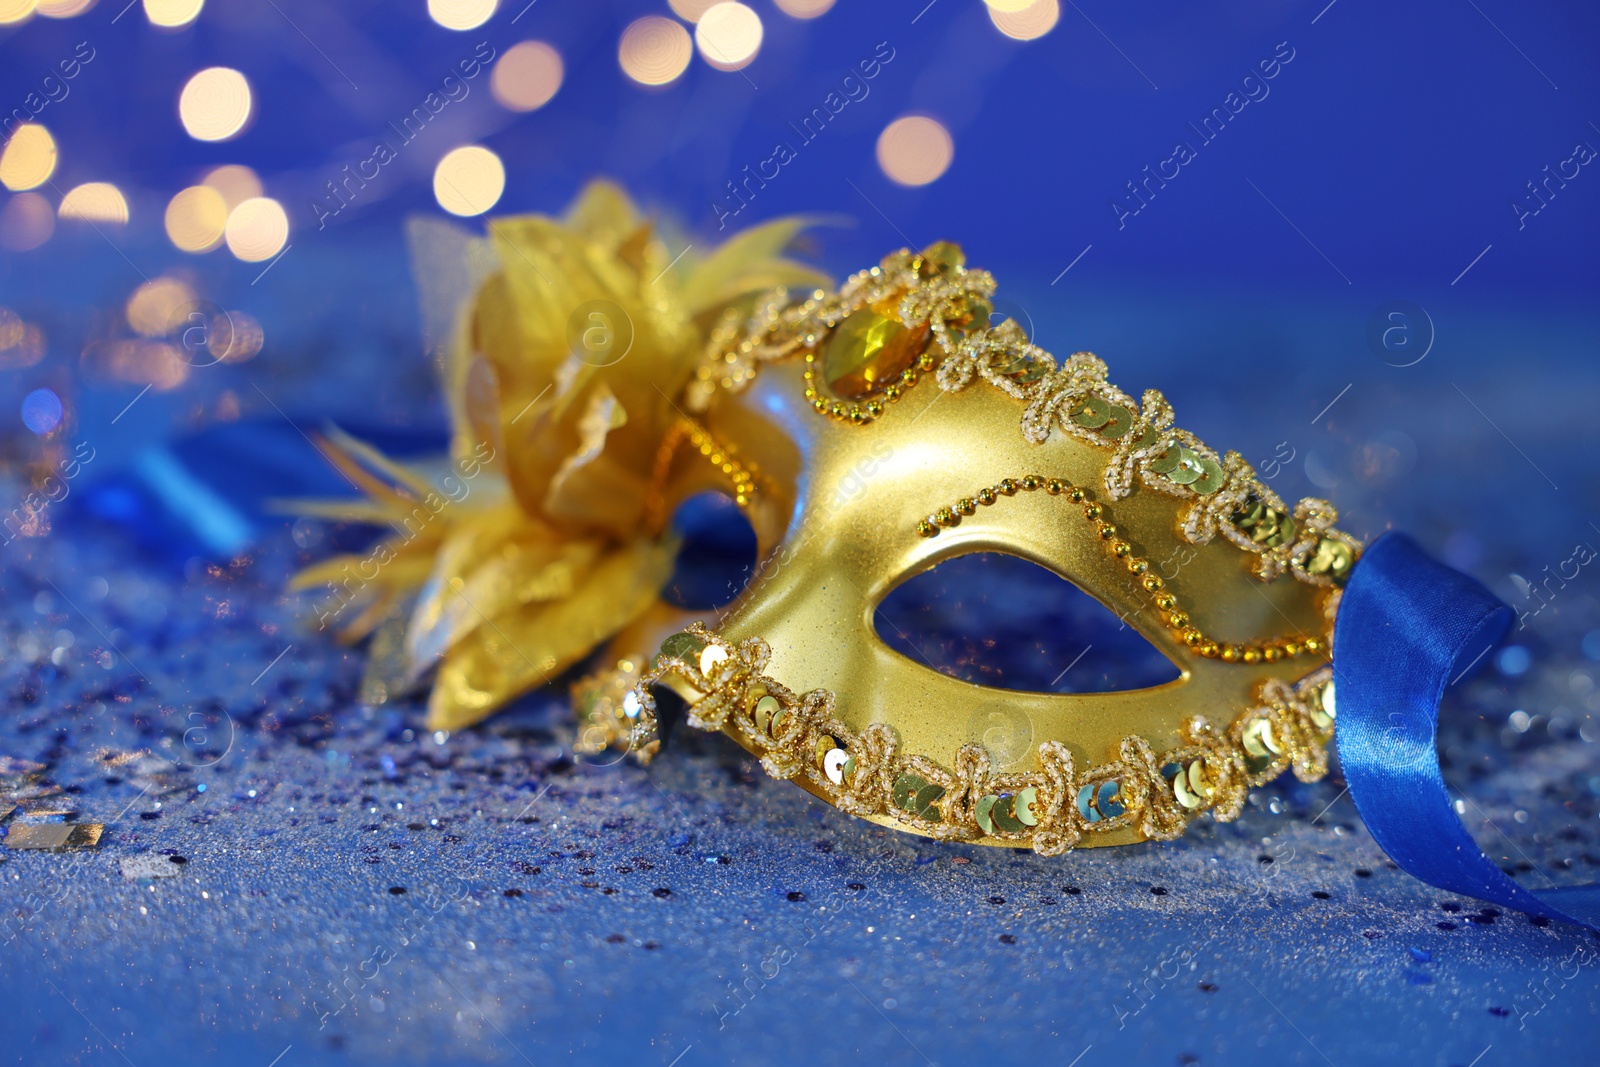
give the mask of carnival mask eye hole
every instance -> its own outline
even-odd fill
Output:
[[[741,592],[753,573],[757,560],[757,540],[754,530],[742,511],[729,496],[709,491],[689,498],[677,510],[671,521],[672,530],[681,540],[673,574],[662,593],[663,599],[678,607],[693,611],[721,609]]]
[[[1102,603],[1053,571],[1018,557],[1000,553],[971,553],[952,558],[894,588],[878,607],[874,620],[876,634],[892,649],[918,663],[969,682],[1014,691],[1062,693],[1109,692],[1157,686],[1180,678],[1180,670],[1170,659]]]

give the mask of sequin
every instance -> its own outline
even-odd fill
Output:
[[[1222,487],[1225,481],[1225,473],[1221,465],[1215,460],[1209,457],[1201,457],[1199,461],[1200,476],[1191,483],[1191,488],[1196,492],[1202,495],[1208,495],[1214,493]]]
[[[1179,444],[1173,443],[1163,452],[1150,458],[1148,462],[1148,469],[1152,472],[1158,474],[1169,475],[1178,468],[1184,450]]]
[[[845,749],[835,747],[829,750],[823,757],[823,769],[827,778],[836,785],[842,785],[845,777],[845,768],[850,759]]]
[[[920,818],[930,821],[939,821],[941,816],[936,804],[944,795],[945,791],[942,786],[929,783],[920,788],[913,798],[911,810]]]
[[[1086,821],[1092,823],[1100,821],[1101,817],[1099,811],[1093,806],[1096,784],[1090,783],[1080,788],[1077,795],[1076,802],[1081,817]]]
[[[917,792],[928,784],[918,776],[907,774],[901,774],[896,780],[892,789],[891,797],[895,806],[903,810],[911,810],[912,801]]]
[[[991,815],[992,808],[1000,798],[996,795],[987,795],[979,799],[975,809],[975,818],[983,832],[991,835],[995,833],[995,827]]]
[[[1283,752],[1283,748],[1273,732],[1271,720],[1264,718],[1257,718],[1249,723],[1243,732],[1242,743],[1249,754],[1268,759]]]
[[[1318,542],[1315,552],[1305,565],[1306,571],[1312,574],[1325,575],[1338,579],[1346,576],[1354,560],[1354,554],[1349,545],[1332,538],[1323,538]]]
[[[944,241],[937,241],[927,247],[920,255],[918,265],[918,273],[925,277],[935,274],[948,274],[965,265],[964,253],[961,248],[952,242]]]
[[[782,711],[782,704],[777,698],[770,695],[764,695],[758,699],[754,706],[753,717],[757,729],[764,733],[770,733],[773,716]]]
[[[1201,477],[1200,456],[1191,450],[1180,446],[1180,461],[1168,475],[1173,482],[1182,485],[1189,485]]]
[[[1017,820],[1026,826],[1036,826],[1038,821],[1034,808],[1037,797],[1036,787],[1029,786],[1021,790],[1014,799],[1012,807]]]
[[[661,644],[657,659],[678,659],[688,662],[694,662],[696,658],[707,645],[705,640],[693,633],[681,632],[667,637]]]
[[[1014,815],[1014,796],[1007,795],[1000,797],[990,810],[991,817],[996,827],[1005,833],[1017,833],[1024,830],[1024,824]]]
[[[699,658],[700,671],[702,675],[710,675],[715,667],[729,658],[728,652],[722,647],[715,645],[708,645],[702,651]]]
[[[1104,818],[1114,818],[1125,813],[1126,809],[1120,798],[1120,782],[1116,779],[1108,779],[1100,784],[1096,798],[1096,805]]]
[[[1099,428],[1099,432],[1104,436],[1111,439],[1119,439],[1127,434],[1132,425],[1133,415],[1128,409],[1120,406],[1110,406],[1110,418]]]
[[[1105,425],[1112,415],[1111,406],[1097,396],[1088,396],[1075,406],[1070,416],[1075,424],[1088,429],[1097,429]]]

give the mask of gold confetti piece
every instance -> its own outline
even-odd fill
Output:
[[[103,825],[95,823],[82,824],[54,823],[13,823],[5,839],[6,846],[13,850],[67,851],[82,848],[92,848],[98,845],[104,829]]]

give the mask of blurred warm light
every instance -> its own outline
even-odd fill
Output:
[[[508,49],[495,65],[491,79],[491,91],[497,101],[510,110],[527,112],[542,107],[555,95],[563,81],[564,67],[560,54],[548,44],[532,40],[522,42]]]
[[[669,6],[679,17],[691,23],[697,23],[709,9],[717,4],[721,0],[669,0]]]
[[[119,189],[111,183],[91,182],[77,186],[67,192],[57,210],[61,219],[74,219],[95,222],[126,223],[130,217],[126,201]]]
[[[49,201],[36,192],[23,192],[12,197],[0,211],[0,246],[13,251],[26,251],[38,247],[47,241],[54,231],[55,217]]]
[[[95,5],[96,0],[38,0],[36,9],[39,14],[45,17],[61,19],[74,17],[85,12]]]
[[[184,127],[190,136],[202,141],[221,141],[232,137],[241,131],[250,118],[252,106],[252,96],[249,83],[239,71],[225,67],[211,67],[200,71],[191,77],[182,91],[179,102],[179,114]]]
[[[638,83],[653,86],[667,85],[683,74],[693,56],[693,46],[688,33],[680,24],[668,18],[653,15],[640,18],[629,25],[623,34],[619,46],[619,62],[625,74]]]
[[[191,368],[180,348],[168,342],[139,339],[92,342],[82,354],[83,364],[95,377],[141,385],[150,385],[159,391],[170,390],[185,382]]]
[[[501,198],[505,183],[504,164],[494,152],[480,146],[465,146],[448,152],[436,166],[433,182],[434,194],[441,207],[457,216],[474,216],[486,212]]]
[[[206,346],[211,355],[219,362],[236,363],[245,362],[259,353],[264,343],[264,331],[257,320],[245,313],[238,311],[224,311],[212,317],[206,335]]]
[[[19,369],[35,365],[41,361],[45,353],[44,337],[38,326],[27,323],[18,315],[9,309],[0,307],[0,369]]]
[[[36,7],[36,0],[0,0],[0,25],[19,23],[29,18],[34,14]]]
[[[793,17],[801,19],[809,19],[818,17],[832,8],[837,0],[776,0],[777,6],[785,13]]]
[[[196,295],[190,287],[179,279],[163,276],[142,284],[130,296],[125,307],[125,314],[130,327],[142,336],[153,338],[168,336],[184,323],[183,311],[195,303]]]
[[[215,248],[221,243],[228,218],[229,208],[222,194],[212,187],[203,185],[186,188],[173,197],[166,210],[164,223],[168,237],[178,249],[188,252],[206,252]]]
[[[754,10],[735,0],[713,4],[701,15],[695,31],[695,41],[702,56],[708,64],[720,70],[735,71],[747,66],[756,56],[763,39],[763,28],[760,18]]]
[[[202,184],[220,193],[229,211],[247,199],[262,196],[263,188],[259,178],[249,166],[231,164],[218,167],[207,173],[202,180]]]
[[[143,7],[149,21],[155,26],[167,28],[176,28],[184,26],[195,20],[200,14],[205,0],[143,0]]]
[[[228,214],[225,230],[226,242],[231,252],[239,259],[248,262],[259,262],[273,257],[284,247],[288,237],[288,220],[285,211],[277,201],[267,197],[257,197],[243,201]]]
[[[1006,10],[993,5],[989,6],[989,14],[992,22],[1001,33],[1014,39],[1026,41],[1040,38],[1054,28],[1060,17],[1059,0],[1032,0],[1019,10]]]
[[[953,142],[946,128],[935,120],[926,116],[913,115],[895,119],[880,135],[877,142],[877,158],[882,171],[892,180],[902,185],[915,186],[927,184],[941,176],[951,163],[953,156]]]
[[[31,190],[47,181],[55,170],[57,159],[57,148],[53,137],[45,126],[36,123],[26,123],[16,127],[0,158],[0,184],[13,191]]]
[[[476,28],[488,20],[498,7],[498,0],[428,0],[429,15],[438,24],[448,29],[465,30]]]
[[[991,12],[1012,13],[1021,12],[1032,4],[1035,0],[983,0]]]

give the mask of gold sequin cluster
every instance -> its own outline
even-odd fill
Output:
[[[1039,772],[1000,774],[991,770],[989,752],[976,741],[961,746],[948,768],[920,755],[902,754],[895,730],[880,722],[854,732],[838,718],[835,694],[820,689],[799,695],[764,673],[771,651],[760,637],[730,645],[698,623],[668,639],[632,691],[632,732],[636,750],[654,752],[656,707],[649,688],[672,673],[702,696],[691,707],[687,722],[702,730],[729,730],[760,756],[763,767],[775,778],[799,779],[841,809],[861,816],[886,816],[938,838],[965,840],[988,838],[1028,845],[1045,856],[1063,853],[1088,836],[1130,827],[1149,840],[1179,837],[1191,820],[1207,810],[1223,822],[1238,817],[1249,789],[1291,769],[1303,781],[1316,781],[1326,773],[1326,746],[1334,731],[1335,709],[1331,668],[1320,668],[1293,685],[1273,678],[1261,684],[1257,703],[1220,731],[1201,715],[1182,723],[1182,745],[1158,755],[1142,737],[1128,736],[1119,745],[1116,760],[1077,769],[1069,748],[1057,741],[1043,741],[1037,749]]]
[[[1162,621],[1175,632],[1186,647],[1204,657],[1231,663],[1275,662],[1303,654],[1320,655],[1329,645],[1323,637],[1304,635],[1243,644],[1215,641],[1194,625],[1190,614],[1160,575],[1151,572],[1149,560],[1137,554],[1106,513],[1104,506],[1092,499],[1087,491],[1062,479],[1033,474],[1019,479],[1003,479],[994,486],[983,488],[918,522],[915,531],[923,537],[936,537],[940,531],[958,525],[962,517],[975,514],[978,507],[996,504],[1000,499],[1014,496],[1019,492],[1044,491],[1053,496],[1064,496],[1070,503],[1082,506],[1082,514],[1111,555],[1124,563],[1130,575],[1149,593]]]

